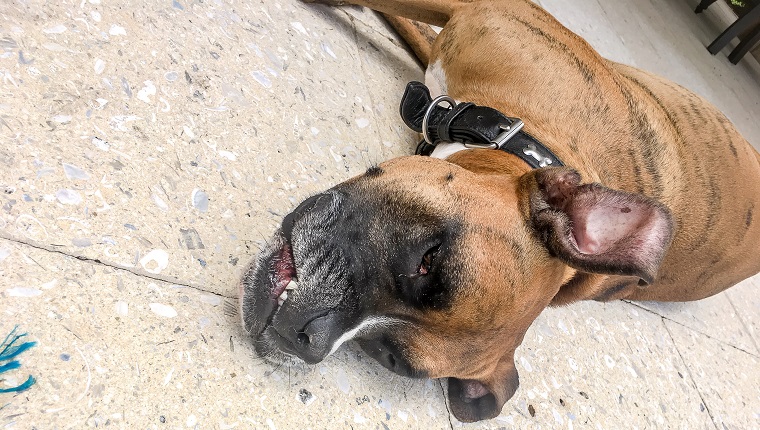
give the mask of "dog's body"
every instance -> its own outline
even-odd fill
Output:
[[[413,1],[360,0],[352,3],[444,27],[431,49],[426,83],[435,92],[487,106],[524,121],[526,131],[552,150],[569,168],[532,169],[519,158],[496,150],[467,150],[454,153],[444,160],[418,157],[397,158],[305,202],[285,220],[272,245],[243,278],[242,320],[262,355],[287,354],[318,362],[348,338],[356,337],[368,353],[397,373],[448,378],[452,410],[460,420],[471,421],[496,416],[518,386],[513,354],[530,324],[544,307],[586,299],[688,301],[711,296],[760,271],[760,223],[753,214],[760,201],[760,156],[715,107],[682,87],[642,71],[605,60],[586,43],[529,0]],[[279,308],[276,299],[293,278],[299,286]]]
[[[754,208],[760,197],[760,180],[760,169],[757,152],[739,134],[721,112],[695,94],[673,83],[643,71],[602,59],[587,43],[529,1],[475,2],[460,6],[443,30],[433,49],[431,64],[442,68],[448,94],[455,98],[490,106],[523,120],[529,132],[553,150],[566,164],[578,171],[586,182],[598,182],[610,188],[645,194],[660,201],[670,208],[678,227],[673,243],[660,269],[658,280],[648,288],[619,291],[614,298],[628,298],[636,300],[678,301],[697,300],[717,293],[760,271],[760,259],[752,256],[760,238],[760,223],[753,223]],[[569,297],[569,301],[596,297],[595,292],[608,290],[609,282],[597,278]],[[504,47],[504,56],[483,54],[496,46]]]

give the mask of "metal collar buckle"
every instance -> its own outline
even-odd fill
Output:
[[[506,125],[501,125],[500,127],[502,131],[494,140],[493,143],[498,147],[496,148],[501,148],[504,144],[514,137],[525,126],[522,120],[518,118],[509,118],[512,124]]]
[[[464,146],[469,149],[501,149],[503,145],[511,139],[524,127],[524,123],[519,118],[507,118],[512,122],[508,125],[499,125],[502,132],[498,135],[490,143],[474,143],[470,142],[464,143]]]
[[[510,123],[499,125],[502,132],[498,135],[489,143],[465,142],[462,144],[469,149],[501,149],[502,146],[516,135],[524,126],[523,121],[517,118],[508,117]],[[454,99],[446,95],[441,95],[432,100],[423,117],[422,126],[422,134],[425,142],[431,145],[435,145],[430,137],[428,129],[430,116],[435,108],[442,103],[448,103],[451,109],[456,108],[457,104]]]
[[[429,123],[429,119],[433,111],[437,106],[443,102],[447,102],[450,106],[450,109],[454,109],[457,105],[456,101],[452,98],[446,95],[441,95],[432,100],[425,113],[423,117],[422,126],[422,134],[425,141],[426,142],[431,145],[434,145],[434,142],[430,139],[428,129]]]

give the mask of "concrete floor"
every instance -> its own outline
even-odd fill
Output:
[[[422,71],[397,38],[373,13],[355,8],[334,9],[288,1],[167,0],[125,5],[97,0],[30,1],[0,1],[0,334],[17,324],[40,344],[22,356],[23,368],[6,377],[0,388],[20,383],[31,373],[39,382],[21,395],[0,394],[0,427],[13,429],[144,428],[314,428],[654,428],[759,428],[760,420],[760,276],[703,302],[684,304],[585,303],[546,311],[534,324],[516,355],[522,386],[497,419],[464,427],[449,415],[439,381],[407,379],[390,374],[349,344],[320,365],[273,368],[258,361],[227,305],[233,303],[238,272],[296,202],[388,158],[411,153],[416,139],[397,118],[397,103],[407,80],[422,79]],[[540,0],[541,4],[609,58],[654,71],[698,92],[718,105],[756,147],[760,141],[760,68],[752,57],[733,67],[723,53],[713,58],[704,47],[727,25],[719,2],[701,17],[691,13],[698,0],[603,1],[597,0]]]

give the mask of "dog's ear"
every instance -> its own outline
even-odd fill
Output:
[[[540,238],[551,252],[568,265],[583,272],[636,276],[640,278],[639,284],[644,285],[653,282],[661,262],[672,240],[674,225],[670,212],[665,206],[653,199],[643,195],[610,189],[596,183],[580,185],[580,175],[571,168],[541,168],[522,176],[520,186],[528,195],[529,212],[532,225]]]
[[[519,385],[519,377],[514,362],[513,353],[508,353],[499,363],[493,373],[483,380],[467,380],[448,377],[448,393],[450,409],[453,414],[460,422],[472,422],[494,418],[500,414],[504,405],[515,393]]]

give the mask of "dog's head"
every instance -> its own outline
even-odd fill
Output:
[[[242,321],[259,355],[275,362],[294,356],[308,363],[318,363],[348,339],[355,339],[370,356],[395,373],[414,377],[449,378],[449,397],[453,414],[464,422],[495,417],[519,385],[513,355],[530,324],[577,271],[628,275],[650,282],[669,243],[672,226],[668,212],[662,206],[642,196],[607,189],[596,185],[579,185],[580,177],[570,169],[556,168],[531,171],[518,160],[494,150],[488,156],[489,162],[470,163],[482,151],[469,151],[463,156],[449,158],[459,164],[424,157],[408,157],[391,160],[304,202],[286,217],[267,248],[251,266],[241,281]]]

